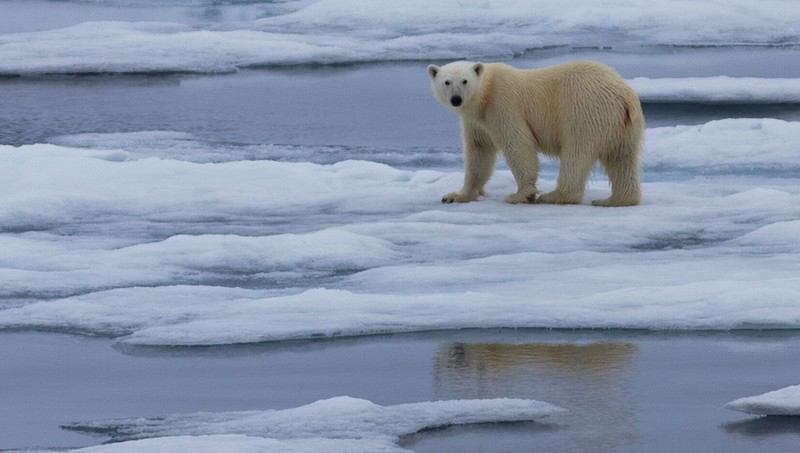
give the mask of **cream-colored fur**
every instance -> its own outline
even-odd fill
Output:
[[[534,203],[576,204],[582,202],[588,178],[595,163],[599,161],[609,178],[612,193],[609,198],[592,201],[596,206],[626,206],[639,204],[641,200],[640,179],[640,164],[644,131],[644,120],[638,95],[610,68],[597,62],[579,61],[535,70],[521,70],[499,63],[454,62],[440,68],[434,65],[428,67],[435,97],[449,109],[460,114],[465,162],[465,181],[461,190],[445,195],[441,201],[446,203],[474,201],[480,196],[495,167],[497,153],[500,149],[517,182],[517,192],[506,197],[508,203]],[[560,159],[560,169],[556,188],[551,192],[539,195],[536,187],[539,170],[539,153]]]

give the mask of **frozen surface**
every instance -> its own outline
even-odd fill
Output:
[[[642,102],[684,102],[729,103],[800,103],[800,79],[778,78],[737,78],[725,76],[715,77],[657,78],[638,77],[629,81],[630,85],[636,90]]]
[[[38,22],[30,30],[0,35],[0,74],[131,72],[227,72],[249,66],[346,63],[370,61],[477,58],[506,59],[539,49],[563,46],[570,48],[595,47],[636,48],[662,46],[791,46],[800,44],[800,11],[787,1],[710,0],[689,2],[677,0],[643,1],[603,0],[589,4],[575,0],[564,2],[506,0],[497,2],[447,0],[443,1],[416,0],[389,4],[348,0],[269,2],[250,6],[230,6],[204,19],[202,13],[194,20],[178,20],[170,9],[150,20],[122,21],[120,15],[98,14],[94,20],[41,30]],[[171,7],[183,6],[191,12],[209,11],[204,2],[179,2]],[[159,9],[156,2],[144,2],[149,8]],[[153,22],[162,16],[171,22]],[[141,16],[132,7],[132,17]]]
[[[741,398],[726,404],[727,408],[747,413],[763,415],[792,416],[800,416],[800,385],[796,385],[754,396]]]
[[[682,126],[648,129],[645,148],[645,174],[650,170],[658,170],[683,169],[692,174],[701,174],[763,175],[769,177],[796,176],[800,170],[800,155],[797,151],[800,147],[800,123],[768,119],[727,119],[694,126]]]
[[[461,186],[462,169],[402,169],[379,163],[349,159],[345,147],[334,164],[267,160],[185,161],[171,144],[191,137],[165,132],[77,137],[88,149],[43,144],[0,148],[0,180],[7,191],[0,199],[0,295],[6,308],[0,312],[0,326],[112,335],[127,343],[159,345],[208,345],[445,329],[508,327],[688,329],[800,328],[798,257],[800,246],[800,186],[794,177],[800,170],[800,123],[763,119],[721,120],[700,125],[648,129],[643,206],[625,209],[600,209],[589,206],[507,205],[501,198],[515,189],[512,175],[501,168],[489,184],[487,197],[476,204],[441,206],[440,195]],[[603,197],[609,188],[599,171],[590,185],[587,200]],[[223,155],[226,148],[196,141],[206,155]],[[541,190],[553,188],[554,169],[545,167]]]
[[[184,451],[196,453],[308,453],[315,452],[350,453],[407,453],[411,450],[401,448],[390,442],[382,439],[321,439],[317,438],[303,439],[276,439],[255,437],[240,435],[201,435],[197,436],[175,436],[135,441],[71,450],[72,453],[158,453]]]
[[[416,433],[420,430],[467,424],[530,421],[538,420],[564,410],[550,404],[532,400],[510,399],[454,400],[404,404],[392,406],[380,406],[366,400],[343,396],[320,401],[293,409],[282,410],[176,415],[154,419],[139,418],[67,425],[68,429],[110,435],[114,441],[127,441],[122,443],[76,450],[82,452],[106,452],[173,451],[187,449],[194,451],[220,451],[299,452],[320,451],[343,452],[404,452],[409,451],[396,446],[400,436]]]

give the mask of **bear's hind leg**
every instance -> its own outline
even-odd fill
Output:
[[[601,156],[600,161],[605,170],[611,185],[612,194],[609,198],[592,201],[593,206],[613,207],[630,206],[638,205],[641,201],[642,196],[640,186],[640,169],[638,153],[631,154],[614,154],[610,156]]]
[[[588,179],[595,162],[595,160],[590,150],[578,148],[565,149],[561,156],[559,174],[555,190],[551,192],[541,195],[537,201],[540,203],[553,204],[579,204],[582,202]]]

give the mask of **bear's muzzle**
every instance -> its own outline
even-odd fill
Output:
[[[458,107],[462,104],[463,100],[461,96],[455,95],[451,97],[450,101],[453,107]]]

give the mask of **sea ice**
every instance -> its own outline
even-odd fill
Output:
[[[800,385],[796,385],[769,392],[757,396],[745,397],[728,403],[724,406],[730,409],[748,413],[761,415],[796,416],[800,416]]]
[[[185,414],[152,419],[138,418],[66,425],[67,429],[111,435],[113,440],[121,443],[76,450],[82,453],[113,453],[149,451],[172,451],[185,448],[202,448],[198,451],[265,451],[298,452],[321,451],[344,452],[408,452],[396,445],[400,437],[423,430],[464,424],[536,421],[561,412],[561,408],[540,401],[515,399],[455,400],[402,404],[393,406],[381,406],[366,400],[343,396],[315,402],[298,408],[282,410]]]
[[[780,78],[737,78],[725,76],[715,77],[655,78],[638,77],[628,81],[638,94],[642,102],[664,102],[737,103],[760,103],[764,104],[781,103],[800,103],[800,79]]]
[[[87,149],[52,145],[0,146],[0,181],[6,190],[0,200],[0,297],[0,328],[30,328],[111,335],[126,343],[156,345],[203,345],[462,328],[627,328],[666,329],[797,328],[800,324],[800,278],[796,273],[800,231],[800,187],[793,176],[800,172],[800,123],[766,119],[740,119],[646,130],[644,205],[625,209],[600,209],[589,206],[507,205],[501,199],[516,186],[509,170],[498,169],[480,202],[454,206],[440,205],[439,196],[462,185],[461,165],[446,169],[399,168],[351,158],[344,147],[336,164],[264,160],[201,162],[179,160],[185,153],[175,142],[192,138],[172,133],[82,137]],[[591,181],[586,199],[600,198],[609,190],[604,178]],[[554,172],[545,170],[539,188],[552,189]],[[223,154],[212,145],[194,140],[191,147],[205,147],[209,154]],[[147,156],[149,145],[159,157]]]
[[[790,177],[800,171],[800,153],[795,151],[800,148],[800,122],[790,122],[774,119],[753,119],[744,118],[712,121],[702,125],[665,127],[647,129],[645,151],[645,171],[685,169],[694,174],[716,174],[749,175],[760,174],[773,177],[786,175]]]
[[[64,28],[0,35],[0,74],[27,74],[54,73],[229,72],[248,66],[346,63],[372,61],[478,58],[507,59],[534,49],[556,46],[579,47],[611,46],[616,47],[667,46],[792,45],[800,42],[800,12],[779,0],[645,1],[604,0],[590,3],[574,0],[560,2],[507,0],[494,2],[449,0],[419,0],[381,4],[349,0],[322,0],[313,2],[290,2],[288,7],[276,8],[263,19],[189,24],[134,21],[106,21],[86,22]]]
[[[153,453],[176,452],[209,453],[313,453],[320,452],[343,453],[408,453],[409,451],[398,446],[394,443],[384,439],[325,439],[321,438],[295,439],[278,439],[255,437],[240,435],[222,435],[175,436],[141,440],[70,450],[70,453]],[[41,451],[37,453],[57,453]]]

